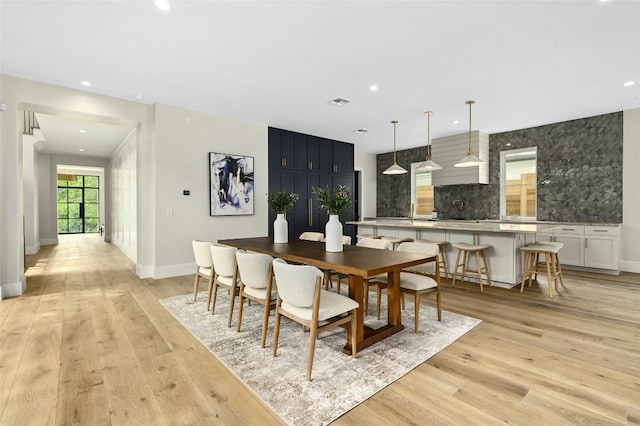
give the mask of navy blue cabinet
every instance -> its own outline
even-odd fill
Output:
[[[299,194],[299,199],[292,210],[286,214],[289,227],[289,238],[296,238],[303,232],[308,231],[323,232],[328,216],[325,211],[320,209],[316,196],[312,191],[312,187],[325,186],[335,188],[340,184],[349,186],[353,197],[354,173],[354,150],[352,144],[336,141],[275,128],[268,128],[269,192],[274,192],[286,187],[288,191]],[[355,238],[355,226],[344,224],[354,219],[354,208],[341,212],[340,219],[344,227],[344,233]],[[269,235],[273,236],[273,229],[271,225],[275,219],[275,212],[269,211]]]

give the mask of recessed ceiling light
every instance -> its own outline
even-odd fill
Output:
[[[161,10],[163,11],[167,11],[170,10],[170,5],[168,1],[166,0],[156,0],[155,3],[156,7]]]
[[[354,130],[354,132],[360,134],[364,134],[368,132],[369,132],[369,130],[365,128],[361,128],[361,129]]]
[[[459,121],[457,120],[455,120],[451,123],[455,124],[459,124]]]
[[[80,133],[86,133],[86,130],[82,129],[81,128]]]
[[[133,94],[132,97],[137,100],[142,100],[144,98],[143,95],[139,94]]]
[[[374,84],[375,85],[371,85],[369,89],[370,91],[374,92],[378,90],[378,86]]]
[[[84,150],[85,149],[81,148],[80,147],[79,152],[84,152]]]
[[[334,105],[341,106],[350,103],[351,101],[347,99],[338,97],[340,98],[336,98],[328,102]]]
[[[629,87],[634,85],[635,83],[635,81],[628,81],[623,84],[625,88],[626,87]]]
[[[92,84],[88,81],[86,80],[82,80],[84,81],[81,81],[81,85],[85,86],[86,87],[92,86],[90,85]]]

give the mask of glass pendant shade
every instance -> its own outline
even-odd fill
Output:
[[[428,119],[428,125],[427,148],[427,153],[425,161],[421,162],[415,167],[420,170],[434,171],[443,169],[441,168],[443,167],[433,161],[432,162],[431,151],[430,126],[430,117],[433,112],[429,111],[424,113]]]
[[[478,166],[487,162],[474,155],[471,149],[472,128],[471,125],[471,105],[476,101],[470,100],[466,102],[469,106],[469,134],[468,151],[465,157],[461,161],[454,165],[456,167],[471,167]]]
[[[407,173],[407,170],[398,165],[396,159],[396,126],[398,122],[394,120],[394,121],[390,122],[394,125],[394,159],[393,163],[390,167],[383,171],[383,174],[391,175],[402,174]]]

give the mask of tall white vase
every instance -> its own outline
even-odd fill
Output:
[[[339,215],[330,215],[327,223],[325,227],[325,250],[328,252],[342,252],[343,250],[342,238],[343,232],[343,226],[339,220]]]
[[[274,243],[288,243],[288,223],[285,217],[285,214],[279,214],[278,213],[273,225],[274,227]]]

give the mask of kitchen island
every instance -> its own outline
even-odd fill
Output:
[[[436,221],[401,218],[377,218],[347,223],[357,225],[357,233],[422,240],[457,242],[464,242],[472,244],[487,244],[493,247],[487,251],[492,280],[512,286],[520,284],[522,277],[523,256],[519,248],[535,241],[558,241],[563,243],[564,247],[560,253],[560,260],[563,266],[594,268],[603,272],[619,273],[619,224],[584,224],[557,222],[526,222],[491,220],[442,220]],[[447,244],[445,251],[449,272],[453,273],[457,251]],[[475,259],[470,258],[470,267],[475,268]]]

